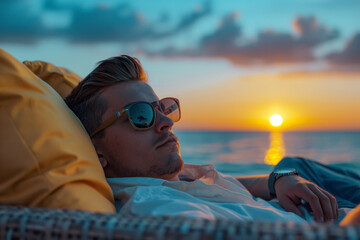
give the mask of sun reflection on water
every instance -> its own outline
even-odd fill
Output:
[[[265,164],[272,165],[276,165],[285,155],[285,149],[283,140],[283,136],[282,132],[271,132],[270,137],[270,146],[268,150],[264,160]]]

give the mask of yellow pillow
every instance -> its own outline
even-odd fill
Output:
[[[57,91],[60,96],[64,99],[72,90],[72,89],[76,87],[81,80],[81,77],[66,68],[58,67],[50,63],[45,62],[41,61],[24,61],[23,64],[27,66],[32,72],[40,78],[48,83],[51,87]]]
[[[33,74],[28,68],[0,48],[0,196],[0,204],[87,210],[97,212],[115,212],[111,190],[105,179],[105,177],[90,139],[80,122],[67,106],[59,95],[46,83]]]

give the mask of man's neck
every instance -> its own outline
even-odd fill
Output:
[[[167,179],[165,180],[172,181],[179,181],[180,180],[178,175],[175,175],[175,176],[169,179]]]

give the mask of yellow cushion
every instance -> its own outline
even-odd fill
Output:
[[[32,72],[40,78],[48,83],[51,87],[57,91],[60,96],[64,99],[71,92],[74,87],[76,87],[81,80],[81,77],[66,68],[58,67],[50,63],[42,61],[24,61],[23,64],[27,66]]]
[[[0,196],[0,204],[72,209],[78,209],[99,212],[115,212],[111,190],[105,179],[105,177],[90,139],[80,122],[67,106],[59,95],[48,84],[37,77],[24,65],[0,48]]]

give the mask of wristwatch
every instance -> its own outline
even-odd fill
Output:
[[[279,168],[270,173],[268,181],[268,186],[270,194],[272,197],[276,197],[275,184],[276,181],[280,178],[284,176],[294,175],[298,175],[298,173],[296,169],[290,168]]]

